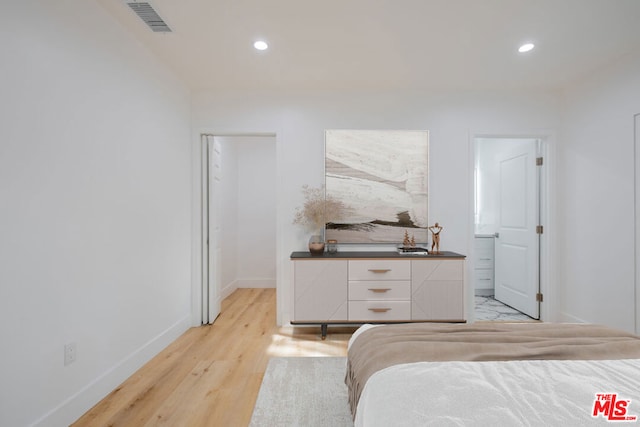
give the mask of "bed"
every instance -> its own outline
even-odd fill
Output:
[[[471,324],[403,324],[377,326],[365,325],[355,332],[349,344],[346,379],[355,426],[436,426],[563,425],[601,425],[611,421],[636,421],[640,411],[640,337],[599,325],[539,323],[475,323]]]

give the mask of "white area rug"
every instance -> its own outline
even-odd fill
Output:
[[[250,423],[250,427],[293,426],[316,427],[353,427],[347,397],[347,388],[344,382],[346,367],[346,358],[340,357],[289,357],[270,359],[259,393]]]

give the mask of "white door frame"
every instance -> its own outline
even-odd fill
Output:
[[[208,159],[206,144],[207,137],[213,138],[218,137],[273,137],[277,139],[277,132],[240,132],[236,133],[220,132],[209,132],[203,131],[197,136],[192,154],[192,230],[192,274],[191,287],[192,291],[191,306],[191,326],[200,326],[206,323],[205,310],[208,310],[208,296],[206,292],[210,275],[209,268],[207,243],[208,233],[208,227],[206,223],[208,216],[208,198],[203,194],[207,190],[206,181],[207,177]]]
[[[554,263],[555,245],[554,230],[555,216],[551,201],[555,198],[554,188],[555,174],[554,170],[555,136],[552,131],[516,132],[511,133],[485,132],[469,132],[469,186],[470,202],[469,206],[473,207],[475,194],[474,177],[475,159],[476,155],[475,144],[476,138],[492,138],[496,139],[517,138],[534,138],[540,140],[540,151],[543,158],[544,166],[541,170],[539,187],[540,195],[539,217],[544,229],[540,239],[539,250],[539,269],[540,291],[543,295],[543,301],[540,305],[540,320],[549,322],[558,320],[555,312],[557,293],[555,287],[556,268]],[[475,226],[474,210],[472,207],[469,214],[469,228],[470,232],[467,245],[469,256],[467,260],[467,275],[470,279],[467,284],[467,307],[467,318],[471,321],[475,320],[474,284],[475,280],[474,250]]]
[[[634,277],[634,284],[635,304],[634,308],[635,326],[635,333],[640,335],[640,263],[638,259],[640,255],[640,113],[634,115],[634,229],[634,268],[635,272]]]

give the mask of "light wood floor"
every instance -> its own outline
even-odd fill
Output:
[[[276,289],[239,289],[223,301],[221,314],[214,324],[190,329],[80,418],[73,426],[220,426],[231,427],[248,425],[269,357],[346,356],[347,341],[355,328],[329,329],[327,340],[321,340],[319,328],[277,328],[276,323]]]

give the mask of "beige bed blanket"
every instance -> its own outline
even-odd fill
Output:
[[[349,390],[349,402],[354,416],[363,388],[367,381],[375,372],[393,365],[425,361],[492,361],[515,360],[585,360],[640,359],[640,337],[635,335],[598,325],[583,324],[535,323],[489,323],[454,324],[412,323],[371,328],[361,333],[349,347],[347,370],[345,381]]]

